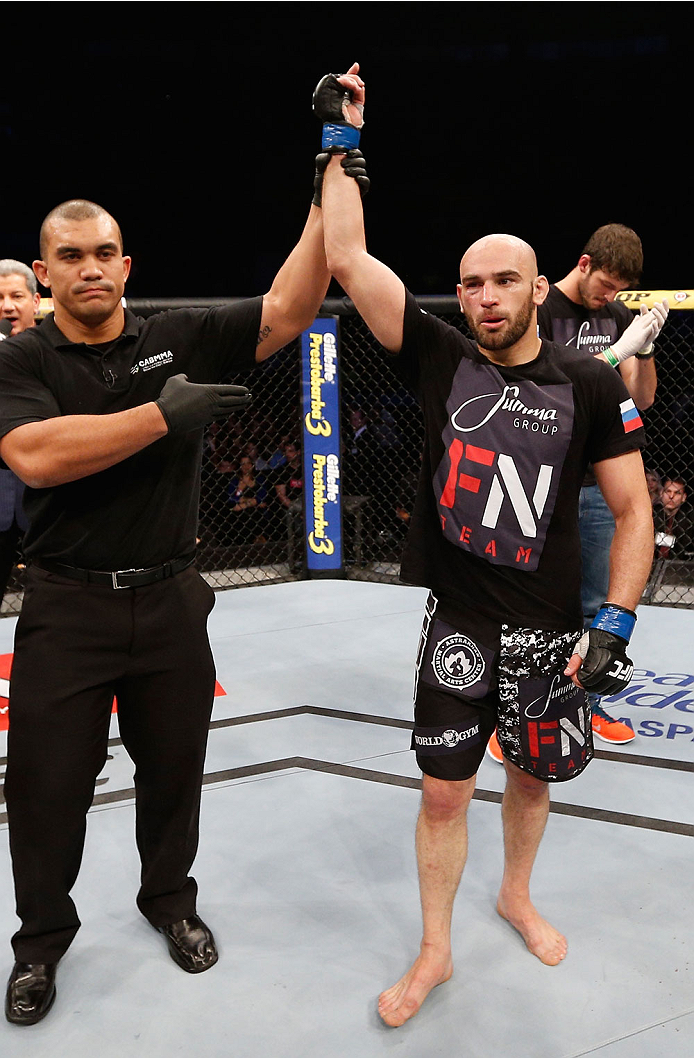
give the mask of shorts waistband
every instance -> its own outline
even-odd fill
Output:
[[[101,571],[85,569],[49,560],[33,560],[31,564],[40,569],[86,583],[98,584],[116,590],[120,589],[142,587],[175,576],[193,564],[195,555],[188,555],[154,567],[111,571]]]

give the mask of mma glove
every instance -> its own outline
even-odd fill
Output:
[[[177,374],[167,380],[156,403],[164,417],[170,433],[181,433],[196,430],[215,420],[224,420],[234,411],[248,405],[252,399],[249,390],[243,386],[224,384],[200,384],[190,383],[185,374]]]
[[[589,692],[609,696],[621,690],[630,682],[633,672],[633,664],[625,652],[636,621],[636,613],[615,604],[604,604],[596,616],[591,626],[584,634],[573,651],[582,657],[582,664],[576,675],[582,686]]]
[[[366,165],[364,157],[361,151],[357,149],[349,149],[341,160],[341,165],[346,173],[357,181],[363,199],[369,188],[370,181],[366,173]],[[314,181],[314,192],[313,205],[322,206],[322,187],[324,174],[333,151],[325,151],[318,154],[316,158],[316,169]]]
[[[625,360],[635,355],[648,357],[652,353],[653,343],[660,333],[670,309],[666,298],[660,303],[656,302],[651,309],[641,306],[640,315],[636,316],[619,339],[611,346],[602,352],[612,367],[616,367]]]
[[[360,129],[363,125],[363,106],[353,103],[353,91],[339,83],[337,75],[327,74],[318,82],[313,95],[313,111],[323,124],[322,148],[328,150],[333,147],[351,149],[359,147]],[[353,105],[358,110],[361,120],[358,127],[346,119],[348,105]]]

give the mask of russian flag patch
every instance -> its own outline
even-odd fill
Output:
[[[620,404],[620,410],[625,433],[628,433],[643,426],[639,412],[632,399],[628,399]]]

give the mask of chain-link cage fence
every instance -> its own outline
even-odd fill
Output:
[[[281,581],[296,577],[301,568],[299,543],[294,528],[294,511],[302,494],[299,397],[300,364],[298,342],[293,342],[249,374],[229,379],[249,386],[253,395],[253,403],[223,423],[215,423],[206,431],[203,454],[197,554],[196,565],[214,589],[218,589]]]
[[[253,404],[223,424],[215,424],[206,431],[202,464],[197,566],[214,589],[222,589],[295,579],[304,575],[303,498],[300,342],[296,340],[242,379],[253,391]],[[325,313],[339,315],[342,406],[342,511],[345,572],[350,578],[386,582],[398,580],[400,557],[415,496],[423,439],[418,403],[396,375],[389,358],[347,300],[329,299],[324,306]],[[694,408],[694,368],[688,352],[694,341],[694,312],[672,311],[657,348],[658,390],[654,406],[643,414],[649,440],[644,456],[654,489],[654,566],[642,601],[655,605],[694,607],[694,536],[686,487],[694,478],[694,434],[688,420]],[[421,306],[465,332],[467,327],[452,297],[419,298]],[[3,616],[20,612],[24,573],[19,550],[3,602]],[[143,302],[130,305],[143,316],[173,303]]]
[[[690,352],[694,349],[694,311],[672,311],[657,344],[656,361],[658,384],[655,402],[642,416],[646,427],[648,443],[644,453],[644,461],[653,501],[655,538],[654,563],[642,601],[654,605],[694,608],[694,510],[691,501],[694,497],[694,363]]]

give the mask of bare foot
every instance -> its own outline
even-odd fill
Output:
[[[521,935],[529,951],[547,965],[556,965],[564,959],[568,950],[567,939],[540,915],[529,900],[513,907],[500,896],[497,905],[498,914],[509,922]]]
[[[381,1017],[386,1024],[393,1027],[399,1027],[418,1012],[424,1000],[433,988],[449,980],[453,972],[453,965],[451,956],[449,952],[443,955],[432,953],[421,953],[409,971],[392,987],[381,994],[379,998],[378,1010]]]

